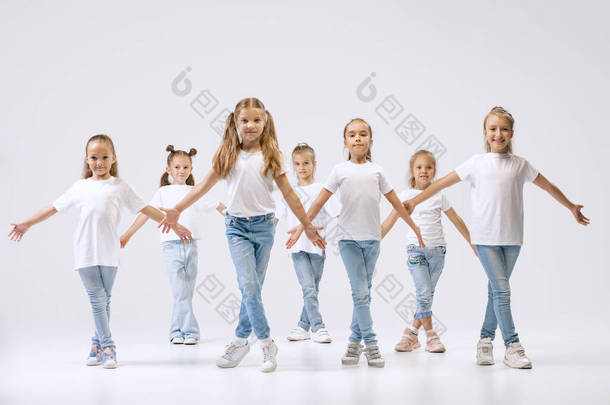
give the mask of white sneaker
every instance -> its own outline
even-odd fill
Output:
[[[194,345],[198,344],[198,339],[193,337],[188,337],[184,339],[184,344],[187,345]]]
[[[225,351],[222,356],[217,359],[216,364],[218,367],[225,368],[231,368],[236,367],[249,351],[250,350],[250,346],[247,341],[243,345],[239,345],[234,342],[229,343],[225,348]]]
[[[272,342],[266,345],[261,345],[263,353],[263,362],[261,368],[261,372],[273,372],[277,367],[276,356],[278,352],[278,348],[274,341],[270,341]]]
[[[495,363],[493,353],[493,346],[491,338],[487,337],[479,340],[477,347],[476,359],[477,365],[483,365],[481,366],[490,365],[494,365]]]
[[[94,366],[99,365],[103,363],[103,353],[101,349],[102,348],[97,347],[94,349],[93,347],[89,354],[86,364],[89,366]]]
[[[103,363],[102,367],[106,369],[114,369],[117,367],[116,352],[114,349],[109,349],[107,348],[103,353]]]
[[[328,330],[324,328],[320,328],[320,329],[312,333],[312,340],[317,343],[331,343],[332,341],[331,337],[329,334]]]
[[[183,344],[184,342],[184,338],[180,337],[175,337],[170,340],[170,342],[173,344]]]
[[[297,326],[288,333],[287,339],[290,341],[298,341],[310,339],[310,332],[304,329],[299,326]]]
[[[519,342],[513,342],[507,346],[504,358],[504,364],[510,367],[520,369],[532,369],[532,364],[525,354],[525,350]]]

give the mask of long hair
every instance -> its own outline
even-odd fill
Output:
[[[192,166],[192,156],[195,156],[197,154],[197,150],[195,148],[191,148],[188,152],[181,150],[175,150],[173,145],[168,145],[165,150],[170,153],[167,158],[167,166],[170,167],[173,159],[178,156],[184,156],[188,158]],[[164,186],[171,185],[169,178],[169,174],[167,171],[162,174],[160,182],[160,186]],[[186,179],[186,185],[194,186],[195,182],[192,173]]]
[[[88,145],[92,142],[103,142],[107,143],[110,147],[114,156],[116,154],[114,146],[112,139],[107,135],[103,134],[99,134],[93,136],[87,141],[85,151],[85,156],[87,156],[87,151]],[[85,160],[83,171],[83,178],[85,179],[89,178],[93,176],[93,174]],[[118,165],[116,160],[111,166],[110,171],[110,175],[114,177],[118,177]]]
[[[316,160],[315,153],[314,149],[308,144],[304,142],[302,142],[297,144],[295,148],[293,149],[291,157],[292,156],[293,158],[295,153],[306,153],[304,152],[310,153],[312,159],[313,169],[312,175],[312,179],[315,179]]]
[[[263,176],[267,176],[270,172],[274,177],[281,173],[281,153],[279,149],[276,133],[272,116],[265,108],[263,103],[256,98],[246,98],[238,102],[233,112],[228,115],[226,120],[225,129],[222,141],[213,158],[213,169],[221,178],[225,178],[229,175],[237,160],[242,146],[239,137],[235,121],[239,115],[240,111],[245,108],[254,108],[261,109],[265,114],[265,125],[259,138],[259,142],[264,160]]]
[[[484,122],[484,131],[486,128],[486,122],[490,115],[495,115],[507,119],[509,122],[511,130],[513,130],[514,124],[514,118],[511,113],[504,108],[500,106],[494,106],[490,111],[485,117]],[[510,139],[507,148],[507,153],[512,154],[512,139]],[[489,152],[492,150],[488,142],[484,140],[486,151]]]
[[[433,162],[434,172],[433,178],[436,174],[436,170],[437,166],[436,159],[433,153],[427,150],[421,149],[414,153],[411,157],[409,163],[409,184],[410,189],[415,187],[415,178],[413,172],[414,165],[415,161],[418,156],[425,156],[429,158]]]
[[[354,122],[359,121],[363,123],[367,126],[368,131],[371,138],[371,140],[373,136],[372,129],[369,123],[365,120],[361,118],[354,118],[348,122],[344,128],[344,141],[346,136],[347,130],[350,124]],[[370,162],[372,162],[372,156],[370,146],[366,154],[366,160]],[[347,161],[351,159],[351,153],[348,152],[348,157]]]

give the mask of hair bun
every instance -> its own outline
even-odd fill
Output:
[[[166,151],[169,152],[174,152],[175,150],[173,145],[169,145],[166,147]]]
[[[188,153],[189,156],[191,157],[196,155],[197,154],[197,150],[195,148],[191,148]]]

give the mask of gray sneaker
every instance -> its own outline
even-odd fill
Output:
[[[225,348],[225,351],[222,356],[217,359],[216,364],[218,367],[225,368],[232,368],[237,366],[250,350],[250,346],[246,340],[246,343],[242,345],[238,345],[234,342],[229,343]]]
[[[518,342],[514,342],[509,344],[506,348],[504,359],[504,363],[508,366],[513,368],[524,369],[532,369],[532,363],[525,354],[525,351],[522,345]]]
[[[490,365],[494,365],[495,363],[493,355],[493,346],[491,338],[487,337],[479,340],[477,347],[477,352],[476,357],[477,365],[483,365],[481,366]]]
[[[346,366],[352,365],[356,365],[358,364],[363,347],[359,342],[349,342],[347,348],[346,352],[341,360],[342,364]]]
[[[364,352],[369,366],[374,367],[382,368],[385,366],[385,362],[380,353],[379,348],[377,344],[366,345]]]

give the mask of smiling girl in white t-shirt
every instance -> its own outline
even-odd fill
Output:
[[[74,236],[74,269],[78,271],[90,300],[94,319],[95,329],[87,365],[98,365],[103,363],[103,368],[117,368],[116,350],[109,326],[110,304],[111,293],[118,267],[120,246],[117,227],[120,222],[121,212],[124,208],[133,213],[139,212],[159,222],[163,217],[162,213],[144,202],[131,188],[126,182],[119,178],[115,149],[111,138],[106,135],[95,135],[87,141],[83,179],[77,181],[69,189],[50,205],[44,208],[24,222],[15,224],[9,235],[11,240],[20,241],[25,233],[30,227],[47,219],[56,213],[74,207],[80,211],[80,217]],[[180,225],[175,225],[174,229],[183,240],[190,240],[191,236],[189,231]]]
[[[506,348],[504,359],[505,364],[514,368],[532,368],[531,362],[525,354],[514,325],[511,309],[511,295],[509,281],[523,241],[523,187],[525,182],[532,182],[547,192],[562,205],[569,209],[579,224],[588,225],[590,221],[581,213],[582,205],[572,204],[561,191],[541,174],[525,159],[512,154],[511,138],[514,134],[514,120],[511,114],[502,107],[494,107],[484,119],[484,136],[487,153],[473,156],[449,174],[435,182],[420,194],[404,204],[411,213],[416,206],[445,188],[462,181],[468,182],[471,187],[472,211],[471,241],[474,246],[488,278],[488,303],[477,349],[477,365],[494,365],[492,340],[499,325]]]

